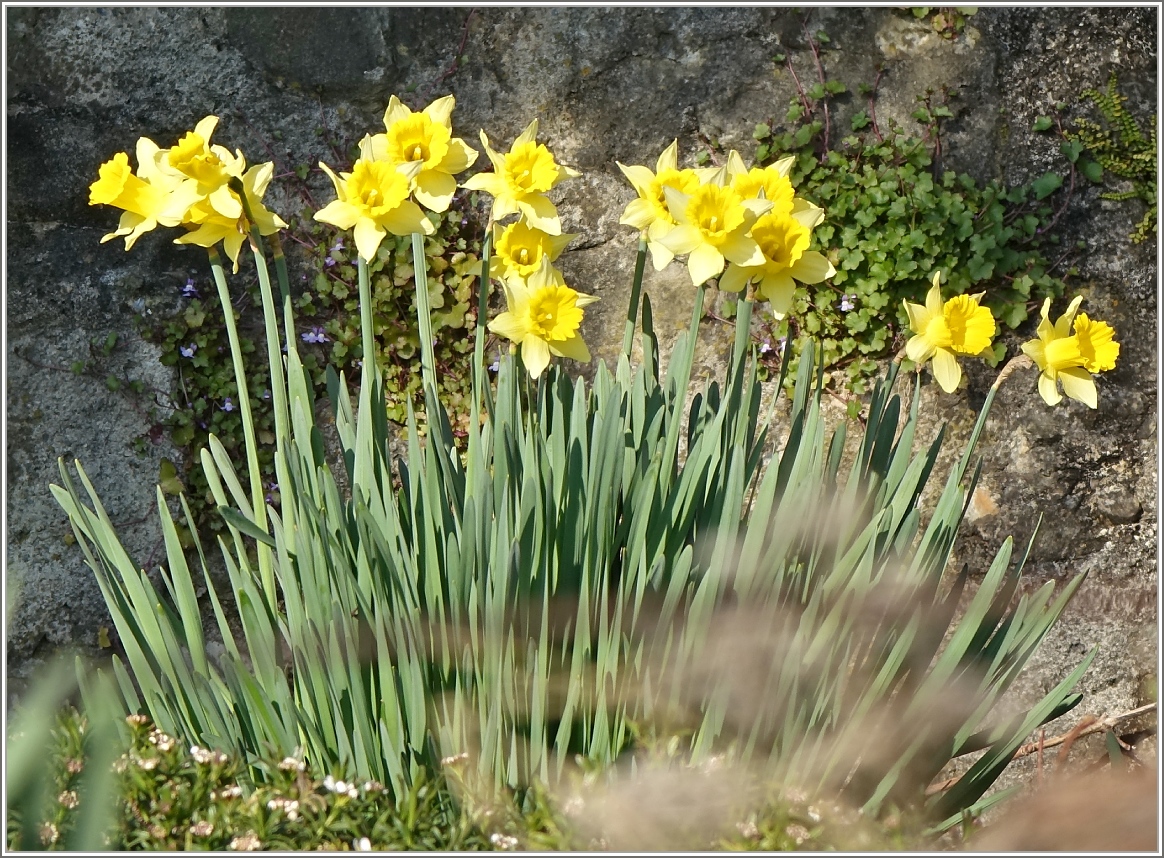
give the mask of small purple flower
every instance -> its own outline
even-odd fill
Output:
[[[362,368],[363,364],[363,363],[362,359],[357,359],[353,362],[353,366],[356,368]]]
[[[269,389],[265,389],[261,397],[265,400],[269,400],[271,397],[271,393]]]
[[[487,368],[494,373],[498,372],[500,367],[500,363],[499,359],[495,359],[491,365]]]
[[[337,238],[336,243],[330,248],[330,252],[335,253],[344,250],[344,241],[342,235]]]
[[[311,330],[302,334],[301,338],[304,342],[311,343],[324,343],[329,341],[329,339],[320,326],[314,326]]]
[[[193,343],[188,346],[181,346],[179,349],[181,355],[186,358],[192,358],[197,350],[197,345]]]
[[[325,258],[324,262],[325,266],[329,268],[334,267],[337,263],[335,259],[329,255],[329,256]]]
[[[759,348],[759,353],[763,355],[768,353],[768,352],[772,351],[772,347],[771,343],[767,340],[763,341]]]
[[[856,296],[855,294],[851,295],[847,294],[843,296],[839,307],[841,312],[849,312],[855,308],[855,303],[850,299],[854,299]]]
[[[786,347],[787,338],[782,336],[777,341],[777,349],[782,355]]]
[[[195,298],[199,297],[199,293],[195,286],[195,282],[193,278],[188,278],[185,285],[182,290],[182,296],[186,298]]]
[[[228,412],[231,412],[235,410],[231,397],[227,396],[229,397],[225,397],[223,405],[221,406],[221,410]]]

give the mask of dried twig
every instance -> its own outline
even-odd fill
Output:
[[[1045,749],[1064,745],[1058,756],[1059,763],[1064,762],[1072,744],[1077,740],[1087,735],[1112,729],[1121,722],[1157,710],[1157,703],[1150,703],[1132,710],[1100,718],[1090,715],[1086,716],[1067,733],[1045,740],[1040,736],[1039,740],[1022,745],[1016,753],[1013,760],[1033,754],[1041,754]],[[929,796],[946,791],[960,780],[960,775],[927,787],[925,795]]]

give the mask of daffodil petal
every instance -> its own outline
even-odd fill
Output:
[[[723,291],[736,292],[742,291],[749,281],[757,272],[757,268],[745,268],[732,262],[727,267],[719,281],[719,289]]]
[[[394,235],[409,235],[415,233],[421,233],[425,235],[431,235],[435,229],[431,221],[415,203],[406,200],[380,219],[380,224]]]
[[[678,225],[663,237],[659,239],[659,243],[675,255],[680,255],[693,252],[702,242],[702,237],[695,227],[688,225]]]
[[[674,258],[674,254],[664,245],[659,241],[648,242],[648,248],[652,258],[652,264],[655,271],[662,271]]]
[[[695,286],[699,286],[705,283],[710,279],[719,275],[723,270],[726,260],[719,250],[708,244],[701,244],[690,253],[688,260],[689,271]]]
[[[354,237],[359,255],[369,262],[374,260],[379,246],[386,234],[385,230],[369,218],[360,218],[354,226]]]
[[[454,138],[449,141],[449,150],[438,166],[441,171],[451,174],[460,173],[475,163],[479,155],[478,151],[470,147],[461,138]]]
[[[429,209],[435,212],[443,212],[447,210],[458,185],[450,174],[436,170],[424,170],[417,176],[414,194],[416,200]]]
[[[523,214],[530,225],[552,236],[561,235],[561,225],[556,208],[547,196],[539,194],[533,194],[515,202],[517,207]]]
[[[655,174],[644,166],[638,165],[627,166],[617,162],[616,163],[621,171],[634,188],[637,193],[642,194],[648,193],[651,185],[655,178]]]
[[[907,342],[906,349],[906,354],[909,359],[915,363],[920,365],[927,361],[934,354],[935,350],[934,346],[922,335],[915,335]]]
[[[505,182],[497,173],[481,172],[469,177],[462,185],[464,189],[482,191],[496,198],[500,197],[505,192]]]
[[[814,251],[807,251],[801,257],[789,270],[790,275],[797,280],[809,284],[816,284],[835,275],[835,269],[828,259],[818,252]]]
[[[647,229],[654,220],[654,214],[649,203],[641,198],[637,198],[629,203],[618,223],[640,230]]]
[[[330,224],[344,230],[354,227],[360,216],[359,210],[348,203],[340,200],[335,200],[315,213],[314,218],[315,220]]]
[[[1069,397],[1085,404],[1093,409],[1097,408],[1097,392],[1095,384],[1090,374],[1081,367],[1072,367],[1060,371],[1057,376],[1063,387],[1063,392]]]
[[[1038,387],[1040,394],[1046,403],[1051,406],[1055,406],[1061,401],[1062,397],[1057,388],[1057,384],[1055,378],[1045,373],[1041,373],[1038,382]]]
[[[785,272],[774,273],[763,277],[757,287],[758,294],[769,303],[771,311],[781,318],[788,313],[791,309],[796,287],[794,280]]]
[[[528,143],[535,142],[538,128],[538,121],[535,117],[515,140],[512,149],[523,144]]]
[[[550,344],[550,351],[558,356],[585,363],[592,359],[587,345],[576,331],[571,337],[563,341]]]
[[[412,111],[407,107],[401,103],[397,96],[392,95],[383,117],[383,121],[386,128],[390,128],[398,122],[407,118],[412,115]]]
[[[522,358],[527,370],[533,378],[537,378],[546,368],[549,364],[551,356],[548,344],[543,340],[534,336],[527,336],[522,343]]]
[[[439,123],[447,128],[451,126],[451,114],[455,106],[455,98],[451,94],[435,100],[422,111],[435,123]]]
[[[728,260],[737,264],[747,266],[757,266],[765,264],[766,260],[761,249],[755,240],[744,235],[742,229],[728,236],[724,242],[716,251]]]
[[[667,147],[666,147],[660,155],[657,162],[657,172],[663,172],[664,170],[677,168],[677,138]]]
[[[962,374],[961,369],[953,353],[945,349],[937,349],[933,356],[932,367],[935,378],[942,389],[947,393],[952,393],[956,390]]]
[[[520,342],[528,335],[528,326],[512,312],[507,311],[501,313],[487,324],[488,330],[498,335],[514,342]]]

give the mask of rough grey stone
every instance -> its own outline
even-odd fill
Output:
[[[132,301],[159,315],[176,310],[179,286],[204,264],[199,251],[175,247],[160,233],[144,237],[130,254],[98,238],[114,227],[115,213],[87,206],[87,189],[100,163],[145,135],[166,146],[208,112],[222,117],[215,141],[242,148],[253,162],[275,158],[279,171],[336,158],[379,122],[390,94],[422,103],[449,92],[457,95],[456,128],[473,146],[480,127],[500,149],[537,116],[542,140],[585,176],[557,190],[565,229],[582,235],[560,263],[573,285],[603,298],[588,313],[583,331],[597,357],[612,360],[619,351],[636,238],[616,222],[631,193],[614,162],[654,165],[659,152],[676,137],[684,165],[705,139],[751,154],[756,121],[780,121],[796,84],[774,54],[787,53],[801,77],[813,75],[800,12],[784,8],[359,8],[17,8],[8,11],[8,274],[7,287],[8,505],[8,672],[24,677],[57,645],[93,647],[96,627],[109,622],[97,588],[78,551],[62,542],[68,525],[48,493],[59,455],[82,460],[139,562],[157,561],[153,485],[161,457],[175,455],[161,440],[135,455],[128,444],[151,428],[130,398],[66,370],[95,337],[117,330],[126,346],[115,355],[124,370],[165,392],[174,380],[130,326]],[[1070,289],[1086,293],[1088,311],[1113,323],[1122,346],[1119,367],[1101,378],[1099,411],[1070,402],[1051,410],[1035,395],[1033,378],[1014,378],[1000,392],[980,446],[987,466],[955,559],[983,572],[1007,535],[1024,547],[1042,519],[1026,570],[1032,586],[1089,572],[1081,595],[1016,686],[1016,706],[1053,686],[1094,643],[1101,655],[1083,683],[1089,713],[1133,707],[1156,663],[1157,400],[1157,263],[1154,244],[1131,245],[1126,237],[1140,215],[1081,181],[1060,221],[1065,241],[1089,240]],[[830,32],[822,62],[854,91],[884,66],[876,112],[909,127],[917,96],[947,86],[958,92],[943,142],[946,167],[1017,184],[1064,166],[1054,136],[1032,132],[1033,119],[1088,87],[1103,87],[1114,68],[1138,116],[1156,113],[1157,22],[1152,8],[981,8],[959,40],[944,41],[900,9],[846,7],[813,9],[808,27]],[[949,420],[945,468],[964,444],[993,375],[986,367],[969,367],[967,390],[947,397],[925,383],[923,441]],[[676,264],[646,277],[664,353],[689,319],[691,289],[683,266]],[[731,338],[730,328],[708,321],[697,377],[715,371]],[[305,204],[290,184],[277,178],[268,197],[273,208],[290,218]],[[856,94],[842,100],[830,121],[840,130],[865,101]],[[317,208],[332,197],[331,185],[315,170],[308,181]],[[1034,327],[1005,336],[1012,354]]]

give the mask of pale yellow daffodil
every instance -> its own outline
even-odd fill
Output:
[[[170,227],[180,224],[188,211],[200,198],[196,181],[159,173],[156,163],[157,146],[151,139],[142,137],[138,140],[136,151],[138,170],[136,174],[130,169],[128,153],[118,153],[109,161],[100,166],[98,180],[90,185],[90,205],[112,205],[124,210],[117,230],[102,237],[104,243],[116,237],[125,237],[126,250],[130,249],[141,235],[160,225]]]
[[[711,182],[699,186],[689,196],[671,187],[664,188],[669,210],[677,225],[659,241],[675,255],[688,254],[688,269],[694,285],[699,286],[722,273],[727,262],[745,266],[760,266],[766,261],[759,245],[749,234],[758,217],[772,208],[772,202],[760,199],[746,200],[729,187]]]
[[[239,217],[225,217],[208,199],[204,199],[190,209],[183,221],[192,231],[176,240],[177,244],[192,244],[208,248],[222,241],[226,253],[233,263],[233,270],[236,274],[239,269],[239,252],[249,232],[250,226],[239,205]],[[253,166],[244,173],[241,181],[253,222],[262,236],[270,235],[287,226],[285,222],[263,205],[262,199],[273,175],[273,163],[269,162]]]
[[[171,148],[157,152],[155,158],[159,172],[178,178],[188,178],[197,182],[199,193],[212,209],[224,218],[236,220],[243,216],[242,204],[228,185],[232,178],[241,179],[246,169],[246,160],[239,149],[233,154],[221,145],[210,145],[209,140],[218,123],[218,116],[210,115],[199,122],[193,131],[187,133]]]
[[[528,280],[541,266],[543,258],[555,261],[567,245],[575,238],[577,234],[550,235],[520,220],[503,227],[495,224],[493,248],[490,260],[490,277],[507,282],[514,280]],[[555,281],[561,286],[564,282],[556,268],[551,268]]]
[[[314,218],[342,229],[354,229],[354,237],[359,255],[369,262],[373,261],[381,241],[389,233],[402,236],[416,233],[433,234],[434,226],[418,205],[409,198],[411,191],[411,178],[387,162],[358,159],[351,173],[341,172],[338,176],[321,161],[320,166],[332,180],[338,197],[315,214]]]
[[[548,256],[543,256],[540,267],[527,281],[515,280],[504,284],[508,309],[488,324],[488,329],[520,346],[522,359],[532,377],[537,378],[546,369],[552,356],[564,357],[583,362],[590,361],[590,353],[579,332],[583,316],[582,308],[599,299],[595,296],[581,294],[555,279]]]
[[[782,319],[791,309],[797,281],[809,284],[819,283],[835,274],[835,268],[820,252],[808,250],[811,230],[823,216],[823,211],[805,209],[794,214],[789,211],[772,211],[760,217],[751,228],[751,235],[761,249],[764,259],[760,265],[750,266],[730,263],[719,282],[719,288],[726,291],[739,292],[751,281],[756,281],[759,298],[769,301],[774,318]]]
[[[939,287],[940,273],[936,271],[924,305],[903,301],[914,336],[907,342],[906,351],[908,358],[920,366],[932,358],[934,376],[943,390],[949,394],[956,389],[961,378],[961,369],[955,355],[978,355],[989,349],[996,329],[995,321],[990,309],[979,304],[984,292],[975,296],[957,295],[942,304]]]
[[[385,161],[396,167],[420,166],[414,173],[414,197],[422,205],[435,212],[443,212],[448,209],[457,187],[454,175],[465,170],[477,160],[478,152],[465,144],[463,140],[452,136],[451,115],[456,100],[450,95],[436,100],[420,112],[414,112],[392,95],[384,115],[385,133],[365,137],[360,144],[361,157],[366,160]]]
[[[1037,338],[1022,344],[1022,351],[1035,362],[1040,371],[1038,387],[1041,396],[1048,405],[1056,405],[1063,399],[1058,389],[1061,383],[1064,394],[1093,408],[1097,408],[1097,391],[1091,373],[1113,369],[1119,352],[1119,344],[1114,341],[1114,332],[1108,323],[1093,321],[1084,314],[1076,315],[1083,298],[1078,295],[1069,305],[1067,311],[1052,324],[1049,318],[1051,298],[1045,299],[1037,332]]]
[[[557,210],[546,194],[566,178],[577,177],[581,173],[566,166],[558,164],[547,147],[536,142],[538,122],[535,118],[515,140],[508,153],[500,154],[491,147],[484,131],[480,134],[483,146],[494,168],[492,173],[478,173],[468,179],[462,186],[468,189],[484,191],[494,197],[490,219],[496,221],[514,213],[520,213],[530,225],[550,235],[561,235],[561,225]]]
[[[619,222],[639,230],[645,234],[655,270],[661,270],[673,260],[674,254],[659,240],[678,224],[668,208],[664,188],[670,187],[687,194],[693,193],[701,183],[700,175],[693,169],[677,169],[677,139],[660,154],[654,172],[644,166],[634,165],[628,166],[615,162],[639,196],[627,205]]]

